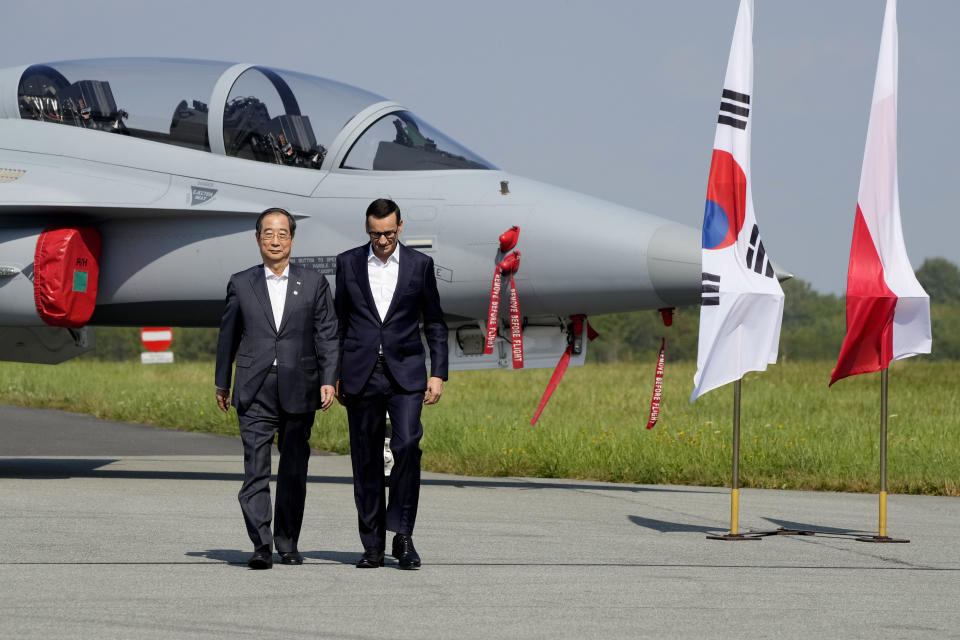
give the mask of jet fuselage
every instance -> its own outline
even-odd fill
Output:
[[[34,304],[31,269],[37,238],[50,225],[81,225],[95,228],[103,239],[96,304],[90,325],[133,325],[216,326],[229,275],[260,261],[252,229],[256,216],[267,207],[281,206],[298,217],[293,258],[331,277],[335,254],[366,242],[363,214],[370,200],[386,196],[400,204],[405,225],[401,241],[434,257],[442,302],[452,328],[477,326],[485,320],[500,233],[519,225],[521,262],[516,278],[525,324],[563,329],[569,317],[694,304],[700,299],[699,231],[639,211],[503,172],[425,124],[398,104],[335,82],[249,65],[156,61],[167,74],[132,73],[137,63],[149,70],[148,61],[85,61],[0,70],[0,165],[8,178],[0,180],[0,269],[0,327],[45,326]],[[211,79],[207,94],[171,91],[177,65],[198,64]],[[167,90],[175,98],[201,95],[207,102],[155,105],[133,97],[137,78],[155,100]],[[174,110],[173,121],[134,117],[133,105],[142,103],[159,112]],[[327,122],[350,113],[341,129]],[[124,96],[131,96],[131,112],[126,111]],[[76,63],[78,77],[66,76]]]

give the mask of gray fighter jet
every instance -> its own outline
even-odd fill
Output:
[[[229,275],[257,261],[252,229],[256,214],[270,206],[284,207],[299,217],[293,258],[333,278],[335,254],[364,242],[363,213],[370,200],[388,196],[401,206],[404,222],[403,243],[432,255],[450,333],[452,368],[511,367],[510,328],[504,311],[494,351],[485,354],[488,308],[495,265],[503,258],[498,237],[518,225],[521,262],[515,278],[522,314],[525,367],[553,366],[571,341],[577,342],[571,364],[581,364],[585,354],[570,317],[696,304],[700,296],[700,231],[662,218],[504,172],[397,104],[367,91],[319,77],[250,64],[174,59],[97,59],[38,64],[0,70],[0,360],[55,363],[92,347],[92,325],[217,326]]]

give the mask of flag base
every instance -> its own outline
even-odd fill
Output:
[[[707,535],[705,538],[715,540],[760,540],[765,537],[786,535],[803,536],[812,536],[816,534],[816,531],[788,529],[781,527],[774,530],[766,531],[752,531],[746,534]]]
[[[707,535],[706,539],[714,540],[735,541],[759,541],[763,538],[754,535],[734,534],[725,534],[723,535]]]
[[[888,536],[875,535],[877,536],[866,536],[853,538],[857,541],[876,543],[910,543],[909,539],[892,538]]]
[[[789,529],[781,527],[771,532],[761,534],[764,535],[782,535],[805,536],[811,536],[816,535],[816,532],[811,530],[801,530]]]

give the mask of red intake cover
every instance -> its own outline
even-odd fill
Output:
[[[519,267],[520,257],[520,252],[514,251],[505,257],[499,264],[499,268],[502,274],[506,276],[516,273]]]
[[[514,226],[499,236],[500,249],[504,254],[515,247],[517,243],[519,234],[519,226]]]
[[[97,230],[86,227],[49,227],[43,231],[38,239],[34,263],[34,291],[36,308],[41,319],[49,325],[73,328],[82,327],[91,317],[95,307],[101,248],[101,239]]]

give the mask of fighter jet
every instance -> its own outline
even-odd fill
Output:
[[[449,328],[452,369],[512,367],[510,329],[506,311],[498,321],[494,349],[485,348],[493,276],[504,256],[498,237],[510,227],[520,228],[514,249],[522,255],[514,280],[519,299],[525,367],[553,367],[568,345],[576,342],[571,365],[582,364],[587,349],[570,318],[699,303],[701,287],[700,231],[646,213],[507,173],[420,119],[406,107],[359,88],[316,76],[253,65],[189,59],[83,59],[0,69],[0,360],[57,363],[92,348],[92,326],[218,326],[229,275],[257,263],[252,223],[263,209],[279,205],[298,217],[293,259],[332,278],[337,253],[365,242],[364,209],[374,198],[389,197],[400,205],[405,227],[400,241],[432,256]]]

